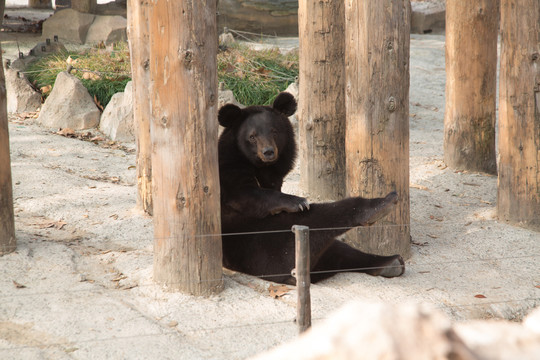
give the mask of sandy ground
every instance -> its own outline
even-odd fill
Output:
[[[136,209],[136,195],[133,144],[122,147],[94,143],[59,136],[27,119],[11,117],[9,124],[18,247],[16,252],[0,257],[0,359],[243,359],[296,337],[296,294],[294,289],[279,299],[272,299],[267,290],[270,283],[244,275],[227,273],[224,277],[225,290],[219,295],[202,298],[167,292],[152,282],[152,220]],[[540,302],[540,233],[498,222],[496,218],[496,177],[451,171],[442,161],[444,97],[444,35],[413,35],[411,42],[410,135],[411,211],[412,257],[408,260],[406,275],[392,280],[360,274],[341,274],[311,287],[314,325],[335,309],[352,300],[431,303],[456,321],[493,317],[519,320]],[[298,173],[287,181],[287,191],[297,192]],[[13,43],[5,42],[5,58],[13,55]]]

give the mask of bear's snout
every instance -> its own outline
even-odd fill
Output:
[[[277,161],[277,153],[274,147],[270,146],[269,146],[262,148],[260,157],[263,162],[274,162],[276,159]]]

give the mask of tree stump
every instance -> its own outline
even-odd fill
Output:
[[[500,219],[535,229],[540,231],[540,24],[540,2],[536,0],[501,0],[501,36],[502,40],[501,51],[499,111],[499,152],[500,156],[498,182],[497,210]]]
[[[499,18],[499,2],[490,0],[448,0],[446,6],[446,72],[447,76],[446,87],[446,100],[444,124],[444,161],[450,168],[492,174],[497,174],[495,143],[497,48]]]
[[[321,201],[337,200],[345,197],[345,132],[344,55],[345,51],[344,26],[345,18],[343,1],[332,1],[322,2],[311,0],[300,0],[299,5],[300,59],[299,88],[299,104],[298,117],[299,121],[300,181],[301,188],[308,193],[312,200]]]
[[[346,53],[345,58],[346,68],[346,108],[347,112],[346,145],[347,186],[349,196],[361,196],[369,198],[382,197],[395,190],[399,196],[399,202],[394,212],[372,227],[357,228],[350,233],[348,240],[363,251],[384,255],[399,254],[407,258],[410,253],[409,155],[409,56],[411,9],[409,0],[348,0],[345,7],[346,29]]]
[[[217,112],[217,48],[216,1],[207,1],[180,0],[176,1],[158,1],[149,3],[150,56],[150,76],[152,108],[151,132],[152,148],[154,243],[154,280],[165,285],[169,288],[196,295],[207,295],[219,292],[223,288],[220,207],[217,142],[218,133]]]

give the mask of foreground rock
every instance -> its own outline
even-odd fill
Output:
[[[94,101],[79,79],[65,72],[60,72],[57,77],[53,89],[51,93],[43,105],[38,120],[42,125],[52,128],[70,128],[74,130],[81,130],[96,127],[99,123],[101,113],[95,104]]]
[[[306,360],[324,359],[343,360],[397,359],[404,360],[430,359],[475,360],[485,359],[496,360],[540,360],[540,308],[526,318],[523,325],[506,321],[476,321],[452,325],[449,319],[441,313],[423,305],[391,305],[379,303],[368,303],[354,302],[342,308],[327,320],[309,330],[296,340],[253,358],[252,360],[281,360],[285,359]]]

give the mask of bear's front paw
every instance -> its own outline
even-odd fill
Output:
[[[289,213],[300,212],[311,209],[308,200],[304,198],[291,195],[287,195],[287,198],[282,199],[280,205],[274,208],[269,212],[273,215],[277,214],[281,212],[287,212]]]

